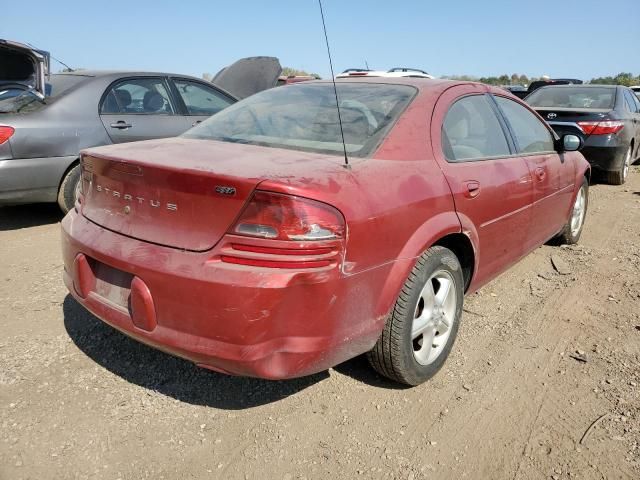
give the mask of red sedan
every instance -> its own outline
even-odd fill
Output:
[[[218,372],[275,379],[289,378],[319,372],[367,351],[372,366],[384,376],[415,386],[437,373],[452,348],[461,319],[464,293],[478,289],[538,246],[555,237],[570,244],[579,240],[587,210],[589,165],[578,151],[582,141],[571,134],[559,139],[535,112],[504,90],[473,83],[406,78],[337,81],[344,144],[331,82],[308,82],[262,92],[229,107],[178,138],[96,148],[83,152],[80,200],[62,222],[65,283],[74,298],[108,324],[145,343]]]

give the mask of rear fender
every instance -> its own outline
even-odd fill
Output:
[[[461,224],[455,212],[450,211],[442,213],[430,218],[417,229],[407,242],[394,263],[383,287],[376,308],[375,320],[378,324],[377,326],[381,330],[409,274],[416,263],[418,257],[442,238],[448,235],[461,232]]]

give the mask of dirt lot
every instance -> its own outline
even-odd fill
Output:
[[[54,206],[0,208],[0,479],[219,479],[378,478],[563,479],[640,478],[640,170],[638,166],[625,187],[592,186],[589,216],[581,244],[572,248],[542,247],[478,293],[467,298],[459,339],[446,366],[431,382],[412,389],[400,388],[373,373],[361,357],[312,377],[282,383],[230,377],[206,371],[132,341],[85,312],[67,294],[61,280],[58,215]]]

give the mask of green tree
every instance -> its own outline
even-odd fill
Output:
[[[610,76],[602,77],[598,77],[593,79],[588,83],[595,84],[605,84],[626,85],[624,86],[640,85],[640,76],[635,76],[631,73],[625,72],[621,72],[614,77]]]

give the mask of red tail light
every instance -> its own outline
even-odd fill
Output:
[[[586,135],[602,135],[615,134],[624,128],[624,123],[620,121],[604,121],[600,122],[584,121],[582,122],[578,122],[578,125]]]
[[[257,191],[230,232],[235,234],[245,236],[277,240],[300,241],[317,241],[339,239],[343,238],[345,229],[344,219],[338,210],[324,203],[288,195]]]
[[[13,127],[7,126],[0,126],[0,145],[4,143],[9,140],[10,137],[14,134],[15,130]]]
[[[256,192],[229,233],[236,236],[233,242],[225,247],[220,258],[223,262],[249,266],[288,269],[317,268],[335,266],[341,257],[342,241],[345,234],[345,222],[341,213],[335,208],[323,203],[295,196],[266,192]],[[246,243],[241,243],[239,236],[248,237]]]

